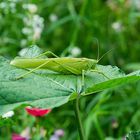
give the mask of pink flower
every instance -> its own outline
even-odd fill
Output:
[[[23,137],[19,135],[16,134],[12,134],[12,140],[29,140],[29,138]]]
[[[43,116],[47,114],[52,110],[50,109],[43,109],[35,108],[27,107],[25,108],[28,113],[33,116],[38,117],[39,117]]]

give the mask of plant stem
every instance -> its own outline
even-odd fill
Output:
[[[83,129],[81,120],[80,116],[79,105],[79,100],[80,96],[77,96],[76,100],[74,100],[73,106],[74,104],[75,115],[78,127],[79,134],[80,136],[80,140],[85,140],[85,137]]]

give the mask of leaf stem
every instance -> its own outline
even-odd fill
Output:
[[[75,99],[73,103],[74,107],[75,115],[77,123],[79,133],[80,137],[80,140],[85,140],[85,137],[83,129],[81,120],[80,116],[79,105],[79,101],[80,95],[78,95],[76,99],[76,101]]]

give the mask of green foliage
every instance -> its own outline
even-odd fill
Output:
[[[1,98],[0,103],[0,112],[1,116],[2,114],[14,109],[16,107],[23,104],[29,104],[36,107],[43,108],[53,108],[61,105],[68,102],[70,100],[75,99],[78,94],[84,95],[88,95],[97,92],[123,84],[134,81],[140,79],[139,73],[140,73],[139,71],[126,75],[120,71],[117,67],[107,66],[103,66],[99,65],[98,64],[97,69],[105,74],[103,75],[99,73],[95,72],[89,72],[85,75],[84,82],[85,83],[84,87],[84,91],[82,91],[82,76],[70,75],[65,75],[47,72],[47,70],[42,73],[40,69],[40,73],[33,73],[21,79],[16,79],[18,76],[26,72],[26,70],[21,69],[11,66],[8,61],[1,57],[0,60],[0,86],[1,90],[0,95]],[[32,57],[32,54],[37,54],[39,49],[37,47],[33,47],[26,52],[25,57]],[[105,75],[111,79],[106,78],[104,75]]]
[[[28,50],[29,46],[33,44],[37,44],[44,50],[50,50],[60,56],[77,56],[97,59],[97,39],[100,45],[100,55],[103,54],[112,48],[114,48],[100,63],[107,66],[109,64],[118,66],[127,73],[130,73],[134,70],[139,70],[140,50],[140,38],[139,33],[140,15],[139,0],[59,0],[42,0],[38,1],[28,0],[20,1],[22,0],[14,0],[10,1],[0,0],[0,54],[11,59],[22,52]],[[132,84],[127,84],[95,94],[89,94],[85,98],[81,98],[80,108],[82,113],[82,118],[85,128],[86,135],[88,139],[111,139],[115,140],[122,139],[129,131],[136,131],[140,129],[140,104],[139,100],[140,96],[140,82],[137,81]],[[54,129],[61,128],[65,129],[65,135],[64,140],[77,140],[78,135],[77,135],[71,102],[69,103],[54,109],[52,113],[42,119],[42,123],[40,125],[48,130],[48,137],[53,133]],[[14,126],[13,124],[0,128],[0,139],[11,139],[11,135],[14,131],[19,134],[27,127],[31,128],[36,127],[36,124],[34,118],[26,114],[23,108],[17,108],[15,114],[12,118],[14,121]],[[24,85],[23,81],[37,76],[41,77],[35,73],[19,81]],[[97,83],[97,85],[91,87],[91,91],[101,90]],[[38,23],[39,23],[39,28],[41,32],[38,37],[35,35]],[[35,4],[37,11],[34,8],[34,12],[26,5]],[[6,64],[5,67],[9,69],[9,62],[4,61],[0,63]],[[11,74],[12,78],[10,79],[11,83],[17,82],[13,80],[14,74]],[[19,74],[26,72],[23,70],[18,70]],[[18,71],[14,67],[11,71]],[[111,84],[107,80],[104,84]],[[75,54],[75,49],[80,50]],[[11,68],[9,72],[4,71],[9,75]],[[1,119],[1,124],[5,125]],[[112,72],[107,72],[107,74],[111,74]],[[91,73],[86,76],[90,77]],[[88,83],[85,83],[87,88]],[[111,70],[113,68],[106,68]],[[101,80],[103,78],[100,74]],[[101,68],[105,67],[99,66]],[[117,67],[116,70],[118,72]]]
[[[131,132],[127,135],[129,136],[126,136],[126,140],[139,140],[140,138],[140,132],[138,131],[136,132]]]
[[[0,127],[6,126],[10,127],[9,126],[14,124],[13,120],[9,118],[3,118],[5,119],[1,118],[0,119]]]

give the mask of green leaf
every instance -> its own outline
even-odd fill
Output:
[[[121,70],[116,67],[108,66],[98,66],[99,71],[102,71],[106,76],[110,77],[110,79],[106,79],[103,75],[100,75],[96,73],[95,75],[91,74],[90,77],[91,78],[87,80],[86,85],[85,93],[82,93],[82,95],[87,95],[100,91],[117,86],[138,80],[140,80],[140,71],[137,71],[130,74],[126,75],[120,71]]]
[[[130,63],[126,65],[125,65],[124,69],[129,70],[139,70],[140,68],[140,63],[136,62],[138,63]]]
[[[27,58],[31,58],[35,57],[39,55],[43,52],[42,49],[41,49],[37,46],[36,45],[32,45],[32,46],[26,49],[22,52],[22,57]]]
[[[126,136],[126,140],[140,140],[140,131],[135,131],[137,132],[131,132]]]
[[[59,106],[67,102],[68,102],[70,95],[76,91],[76,76],[74,76],[66,77],[65,75],[53,74],[48,74],[48,76],[45,76],[32,73],[29,77],[25,77],[25,78],[19,80],[15,80],[16,77],[26,72],[26,70],[20,69],[14,67],[9,64],[10,62],[5,60],[4,58],[0,57],[0,112],[1,116],[2,114],[7,112],[22,104],[29,104],[37,107],[46,108],[51,108]],[[74,81],[71,84],[70,81]]]
[[[103,66],[99,65],[98,64],[97,69],[102,72],[107,76],[111,79],[106,78],[104,75],[94,72],[88,72],[85,76],[85,84],[84,91],[81,93],[82,89],[82,85],[81,76],[71,75],[63,75],[61,74],[48,72],[47,70],[42,72],[33,73],[19,80],[16,80],[16,77],[28,71],[26,70],[17,68],[13,66],[11,66],[9,61],[2,57],[0,57],[0,115],[1,115],[21,105],[30,105],[41,108],[52,108],[57,107],[66,103],[70,101],[71,100],[75,99],[79,92],[80,94],[84,96],[87,95],[100,91],[117,86],[118,86],[125,83],[135,81],[140,79],[139,73],[140,71],[126,75],[120,71],[121,70],[116,67],[108,66]]]

